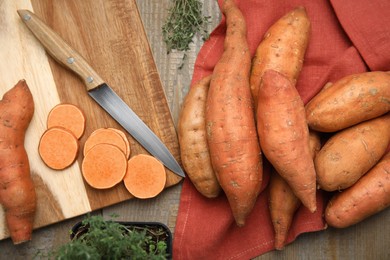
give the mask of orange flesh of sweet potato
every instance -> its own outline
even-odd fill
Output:
[[[225,193],[229,202],[237,226],[243,226],[247,217],[251,212],[261,189],[263,171],[262,167],[261,152],[256,131],[252,99],[249,84],[249,76],[251,59],[246,38],[246,25],[244,17],[233,1],[229,0],[223,2],[222,11],[226,18],[227,29],[224,44],[224,53],[214,68],[206,105],[206,120],[207,138],[212,164],[221,186]]]
[[[113,187],[122,181],[126,173],[127,167],[127,159],[124,153],[117,146],[110,144],[105,143],[97,144],[90,149],[85,156],[82,163],[82,173],[87,183],[92,187],[98,189],[107,189]]]
[[[328,191],[334,191],[344,189],[349,187],[353,184],[372,167],[376,164],[385,153],[390,141],[390,113],[386,115],[357,124],[341,131],[332,136],[324,145],[318,154],[315,160],[315,164],[317,176],[317,181],[321,189]]]
[[[373,118],[380,116],[386,113],[390,110],[390,72],[375,71],[349,75],[339,80],[327,88],[319,92],[306,106],[306,114],[308,122],[310,128],[318,131],[327,132],[334,132]]]
[[[316,209],[316,175],[309,143],[309,130],[306,122],[304,105],[296,89],[289,79],[280,73],[272,70],[269,70],[264,73],[262,82],[259,89],[257,115],[257,128],[262,149],[264,154],[277,171],[290,186],[294,193],[308,209],[313,213]]]
[[[221,188],[212,167],[209,150],[207,142],[206,123],[205,118],[206,102],[211,76],[207,76],[199,81],[191,87],[183,103],[178,123],[178,133],[180,148],[180,152],[183,166],[189,178],[199,192],[204,196],[210,198],[216,197],[221,193]]]
[[[110,128],[100,128],[91,133],[91,134],[87,139],[84,144],[83,154],[86,156],[87,152],[94,146],[98,144],[104,143],[111,144],[116,146],[127,155],[127,145],[125,141],[121,135],[117,132]]]
[[[47,128],[58,127],[62,127],[68,130],[73,133],[78,140],[83,134],[85,129],[86,119],[83,112],[76,106],[72,104],[58,104],[49,112],[47,120]]]
[[[268,69],[272,69],[283,74],[295,85],[296,82],[302,68],[305,54],[309,40],[311,27],[305,8],[301,6],[294,8],[294,9],[282,17],[271,26],[265,34],[263,39],[257,48],[253,60],[250,79],[250,85],[255,104],[257,106],[258,91],[263,73]]]
[[[328,225],[338,228],[344,228],[355,224],[385,209],[390,206],[390,153],[388,153],[367,173],[357,181],[354,185],[338,194],[335,195],[328,203],[325,213],[325,219]]]
[[[123,131],[116,128],[107,128],[116,132],[121,136],[125,143],[125,154],[128,160],[130,158],[131,152],[131,148],[130,143],[126,135]]]
[[[3,206],[5,211],[5,217],[10,235],[14,244],[19,244],[31,240],[33,225],[37,202],[34,184],[30,175],[30,169],[28,156],[24,147],[25,133],[33,116],[34,110],[34,103],[32,95],[25,80],[20,80],[14,87],[4,94],[3,98],[0,102],[0,198],[0,202]]]
[[[128,165],[126,174],[123,180],[126,188],[134,197],[142,199],[152,198],[156,196],[161,193],[165,186],[166,182],[166,172],[164,167],[162,163],[152,156],[143,154],[139,154],[134,156],[128,161]]]
[[[73,133],[66,129],[61,127],[53,127],[46,130],[41,137],[39,144],[38,151],[41,158],[46,165],[51,168],[57,170],[61,170],[66,168],[70,166],[76,160],[78,153],[79,149],[79,145],[77,137],[73,135]]]

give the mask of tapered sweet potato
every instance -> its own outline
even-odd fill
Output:
[[[269,187],[269,205],[271,218],[275,233],[275,240],[274,244],[276,249],[280,250],[284,247],[293,218],[296,211],[301,204],[300,200],[295,195],[288,184],[275,170],[271,172]]]
[[[386,115],[357,124],[341,131],[332,136],[324,145],[315,158],[315,165],[317,176],[317,181],[320,188],[327,191],[333,191],[347,188],[354,184],[357,180],[379,161],[386,151],[390,141],[390,113]]]
[[[380,161],[351,187],[334,196],[328,203],[325,213],[325,220],[329,226],[340,228],[344,228],[355,224],[385,209],[390,206],[390,153],[387,153]]]
[[[26,151],[24,147],[25,133],[33,116],[34,110],[34,103],[33,98],[26,81],[20,80],[14,87],[4,94],[3,98],[0,102],[0,198],[0,202],[3,206],[5,211],[5,216],[9,232],[14,244],[22,243],[31,239],[34,218],[36,209],[37,201],[35,189],[30,173],[29,159]]]
[[[253,59],[250,80],[251,91],[255,102],[255,106],[257,106],[257,102],[258,90],[262,76],[267,69],[272,69],[283,74],[295,85],[296,82],[302,68],[305,54],[309,42],[311,27],[310,22],[304,7],[300,6],[290,11],[274,23],[265,34],[263,39],[257,48]]]
[[[271,218],[273,225],[275,233],[275,241],[274,245],[277,250],[281,250],[284,246],[293,220],[295,213],[301,204],[301,202],[295,195],[286,181],[273,169],[271,173],[269,187],[269,205]],[[309,145],[311,153],[313,160],[321,147],[321,142],[319,133],[313,131],[309,131]]]
[[[295,194],[308,209],[313,213],[316,209],[316,175],[309,143],[309,130],[306,122],[304,105],[294,85],[289,79],[279,72],[272,70],[267,70],[264,74],[259,88],[257,114],[257,129],[262,149],[264,154],[277,171],[289,185]]]
[[[207,138],[212,164],[221,186],[227,197],[237,225],[244,226],[247,216],[251,213],[261,189],[263,172],[260,147],[256,131],[252,99],[249,84],[249,78],[251,58],[246,38],[246,24],[243,15],[232,0],[225,0],[221,8],[226,18],[227,30],[224,45],[224,52],[214,69],[207,100],[206,111],[206,120]]]
[[[209,150],[207,142],[206,123],[205,118],[206,102],[211,76],[207,76],[192,86],[191,87],[183,103],[178,123],[178,136],[180,147],[180,152],[183,166],[189,178],[199,192],[206,197],[211,198],[217,197],[221,193],[221,188],[212,167]]]
[[[308,122],[310,128],[318,131],[327,132],[335,132],[348,127],[359,123],[382,115],[386,113],[390,110],[390,72],[376,71],[350,75],[339,80],[316,95],[306,106],[306,114]]]

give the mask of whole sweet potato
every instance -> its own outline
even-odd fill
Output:
[[[217,197],[221,190],[221,188],[212,167],[209,150],[207,142],[206,123],[205,115],[207,97],[211,76],[207,76],[191,86],[189,91],[184,100],[178,123],[178,136],[180,147],[180,152],[183,166],[189,178],[199,192],[206,197],[210,198]]]
[[[355,224],[381,211],[390,206],[390,153],[387,153],[377,164],[351,187],[334,196],[328,203],[325,213],[325,220],[329,226],[340,228],[344,228]]]
[[[225,0],[222,6],[222,10],[226,18],[227,27],[223,54],[214,69],[207,100],[206,117],[207,140],[209,147],[212,165],[222,188],[228,199],[237,226],[243,226],[248,216],[252,211],[262,186],[263,171],[260,145],[256,131],[252,97],[250,92],[249,81],[251,58],[246,36],[247,29],[244,17],[233,0]]]
[[[4,94],[3,98],[0,102],[0,198],[0,202],[3,206],[5,211],[5,217],[10,235],[14,244],[22,243],[31,239],[34,218],[37,204],[35,188],[30,173],[30,167],[27,153],[24,147],[25,133],[31,121],[34,111],[34,103],[32,95],[25,80],[20,80],[14,87]]]
[[[265,34],[263,39],[257,48],[252,63],[250,81],[251,91],[255,102],[255,106],[257,106],[257,102],[258,90],[262,76],[267,69],[272,69],[283,74],[295,85],[296,82],[302,68],[305,54],[309,40],[311,28],[310,22],[304,7],[300,6],[290,11],[274,23]]]
[[[318,131],[327,132],[334,132],[356,124],[382,115],[386,113],[390,110],[390,72],[374,71],[376,72],[368,72],[350,75],[339,80],[329,87],[329,83],[326,88],[318,93],[306,106],[306,116],[310,128]]]
[[[306,122],[304,105],[293,83],[286,77],[277,71],[271,70],[267,70],[264,74],[259,90],[258,98],[257,117],[257,129],[262,149],[266,157],[274,167],[279,174],[284,178],[295,194],[308,209],[313,213],[316,209],[316,175],[312,155],[313,153],[310,144],[309,130]]]
[[[332,136],[324,145],[315,158],[315,164],[317,176],[317,181],[320,188],[327,191],[333,191],[347,188],[354,184],[357,180],[379,161],[386,151],[390,141],[390,113],[383,116],[363,122],[343,130]]]
[[[273,225],[275,233],[275,241],[274,245],[277,250],[281,250],[284,247],[295,213],[301,204],[301,202],[295,195],[286,181],[273,169],[271,173],[269,187],[269,206],[271,218]],[[312,157],[314,159],[319,150],[321,146],[320,137],[319,133],[313,131],[309,131],[309,144]]]

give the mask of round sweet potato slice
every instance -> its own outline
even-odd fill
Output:
[[[127,146],[125,141],[119,133],[109,128],[100,128],[91,133],[91,134],[87,139],[84,145],[83,153],[85,157],[87,153],[87,152],[94,146],[102,143],[111,144],[116,146],[126,155]]]
[[[166,182],[166,172],[164,167],[162,163],[152,156],[143,154],[139,154],[132,157],[128,162],[127,171],[125,176],[123,180],[126,188],[133,196],[137,198],[144,199],[151,198],[157,196],[164,189]]]
[[[126,173],[127,165],[127,159],[124,153],[119,148],[114,145],[105,143],[97,144],[90,149],[85,156],[82,163],[82,173],[84,178],[89,185],[94,188],[99,189],[107,189],[113,187],[117,184],[121,182]]]
[[[84,114],[79,107],[72,104],[63,104],[59,104],[52,108],[48,115],[47,120],[47,128],[58,127],[62,127],[68,130],[73,133],[78,140],[83,134],[85,129],[86,119]]]
[[[66,168],[70,166],[75,160],[77,156],[79,148],[78,138],[71,132],[64,128],[58,127],[53,127],[46,130],[41,137],[39,144],[38,151],[44,163],[49,167],[56,170],[61,170]]]

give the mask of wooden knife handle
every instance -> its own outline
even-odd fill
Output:
[[[104,83],[103,79],[99,76],[80,54],[69,45],[55,32],[49,27],[33,13],[28,10],[18,10],[17,12],[27,26],[44,47],[49,54],[60,63],[74,72],[84,81],[88,91],[93,89]]]

